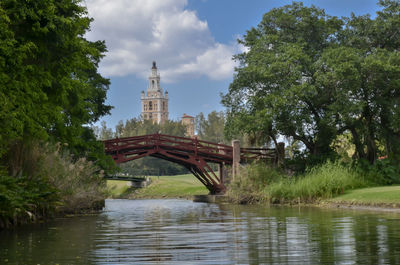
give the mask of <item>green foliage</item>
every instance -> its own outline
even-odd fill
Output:
[[[225,133],[229,136],[242,133],[251,134],[266,142],[268,138],[275,139],[280,135],[302,143],[306,161],[318,159],[322,162],[333,157],[335,143],[342,135],[351,134],[349,146],[355,149],[352,159],[364,159],[373,165],[379,156],[384,155],[397,161],[400,156],[399,130],[400,126],[400,53],[398,49],[400,42],[400,36],[397,32],[400,25],[400,6],[398,1],[390,0],[380,0],[379,4],[382,8],[372,20],[369,15],[357,16],[353,15],[349,18],[338,18],[327,15],[325,11],[314,6],[306,7],[298,2],[272,10],[265,14],[258,26],[249,30],[239,42],[247,48],[245,52],[234,56],[239,63],[236,74],[227,94],[223,96],[222,102],[228,109]]]
[[[367,162],[369,161],[361,160],[357,161],[355,167],[359,174],[364,176],[368,181],[377,185],[385,185],[400,184],[400,166],[397,160],[386,159],[382,159],[377,161],[372,165]]]
[[[100,201],[104,200],[107,194],[106,184],[103,178],[104,174],[100,168],[91,161],[85,158],[74,159],[72,155],[67,151],[60,148],[60,145],[52,146],[47,145],[43,147],[39,147],[38,150],[42,154],[36,162],[42,166],[36,171],[40,174],[46,177],[49,183],[58,191],[59,199],[58,211],[67,212],[77,212],[81,210],[91,209]]]
[[[93,208],[106,197],[107,192],[102,172],[98,166],[84,158],[74,159],[72,155],[66,151],[62,149],[60,145],[53,146],[48,144],[42,145],[37,143],[31,143],[29,149],[23,148],[18,148],[18,144],[14,146],[15,150],[29,150],[29,152],[19,153],[23,162],[13,168],[17,170],[19,177],[9,176],[5,170],[0,170],[0,227],[4,227],[12,224],[14,225],[36,219],[47,215],[51,215],[57,212],[75,212]]]
[[[195,123],[197,134],[199,139],[216,143],[228,143],[224,136],[225,116],[224,112],[211,111],[208,115],[206,119],[203,113],[198,114],[195,119]]]
[[[241,174],[231,183],[228,195],[233,201],[243,203],[249,203],[263,201],[269,201],[273,203],[286,203],[313,202],[317,200],[331,198],[349,190],[375,184],[367,180],[358,171],[351,169],[349,166],[334,162],[329,161],[321,165],[316,166],[307,171],[304,175],[295,176],[291,176],[278,169],[261,164],[256,164],[250,165],[241,169]]]
[[[348,167],[341,164],[327,161],[325,164],[310,169],[304,176],[286,178],[272,184],[265,189],[270,199],[274,202],[289,202],[291,201],[312,202],[319,199],[331,198],[348,190],[367,186],[369,184],[353,170]]]
[[[10,142],[35,139],[57,141],[67,143],[70,151],[79,156],[87,155],[95,159],[105,159],[99,155],[99,146],[90,128],[84,126],[95,122],[102,116],[109,113],[111,107],[105,104],[106,94],[109,84],[109,80],[102,77],[97,71],[98,65],[106,50],[105,44],[101,41],[93,42],[86,40],[83,35],[89,30],[91,20],[87,15],[86,8],[78,1],[72,0],[58,1],[54,0],[36,1],[23,1],[5,0],[0,2],[0,103],[2,107],[0,111],[0,157],[6,153]]]
[[[153,134],[157,133],[170,135],[183,137],[186,131],[186,127],[182,123],[178,121],[173,121],[169,120],[164,122],[163,124],[159,124],[155,123],[151,120],[144,120],[135,118],[128,120],[124,124],[122,120],[118,124],[115,129],[114,135],[103,123],[99,136],[101,140],[103,136],[110,137],[129,137],[142,135]]]
[[[285,177],[284,173],[278,169],[273,167],[267,166],[262,163],[255,163],[241,168],[241,174],[238,176],[230,183],[228,191],[228,195],[233,201],[241,203],[242,202],[250,203],[255,202],[266,200],[268,198],[264,192],[265,187],[275,182],[280,180]]]
[[[331,150],[329,145],[335,134],[335,129],[331,125],[332,117],[327,107],[330,101],[327,92],[316,85],[316,64],[326,48],[335,43],[335,36],[342,26],[342,20],[326,15],[324,11],[315,7],[305,7],[300,3],[293,4],[272,10],[265,14],[257,28],[252,28],[239,42],[248,48],[248,51],[234,56],[240,64],[233,82],[230,86],[229,91],[223,98],[222,102],[228,109],[228,123],[227,133],[231,130],[228,126],[235,126],[241,131],[275,139],[280,134],[302,142],[310,154],[315,155],[329,154]]]
[[[55,209],[58,199],[59,198],[55,188],[51,186],[45,178],[39,177],[32,179],[24,177],[16,178],[8,176],[3,169],[0,173],[0,228],[33,220],[46,214]]]

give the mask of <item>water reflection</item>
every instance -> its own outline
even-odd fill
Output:
[[[294,264],[400,264],[400,216],[340,210],[328,210],[309,208],[291,208],[279,207],[224,205],[196,203],[183,200],[108,200],[105,211],[99,215],[58,220],[50,224],[27,227],[19,230],[0,232],[0,263],[9,264]]]

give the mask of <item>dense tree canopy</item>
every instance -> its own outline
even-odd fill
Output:
[[[202,140],[218,143],[225,143],[226,141],[224,134],[225,118],[225,114],[226,113],[222,112],[213,111],[208,114],[206,119],[203,113],[198,114],[195,119],[195,124],[198,138]]]
[[[99,159],[102,155],[101,144],[97,143],[92,131],[88,126],[110,111],[111,107],[105,104],[106,94],[109,84],[109,80],[102,77],[97,70],[99,62],[106,51],[105,43],[101,41],[92,42],[85,39],[84,35],[90,28],[91,19],[87,15],[87,10],[79,0],[61,0],[27,1],[1,0],[0,5],[0,122],[0,156],[5,154],[12,143],[16,141],[24,142],[30,139],[41,140],[51,140],[67,143],[73,153],[81,155],[87,155],[93,159]]]
[[[227,94],[223,96],[223,104],[228,108],[226,134],[233,135],[244,132],[250,132],[261,137],[274,139],[280,135],[302,142],[308,155],[324,159],[335,154],[331,144],[339,135],[350,132],[352,141],[356,147],[355,157],[365,159],[374,164],[379,155],[399,156],[400,124],[399,106],[400,76],[400,55],[398,50],[400,39],[400,5],[398,1],[382,0],[378,2],[383,8],[373,20],[369,15],[357,16],[353,15],[349,18],[338,18],[327,15],[325,11],[314,6],[306,7],[301,3],[296,3],[272,10],[265,14],[257,28],[251,28],[240,42],[246,47],[246,51],[234,57],[239,63],[236,74]],[[378,145],[384,145],[384,155]]]

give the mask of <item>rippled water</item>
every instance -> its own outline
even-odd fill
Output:
[[[400,215],[340,210],[331,210],[311,208],[298,208],[226,205],[195,203],[185,200],[106,200],[106,210],[98,215],[60,219],[47,224],[28,226],[12,231],[0,231],[0,264],[400,264]]]

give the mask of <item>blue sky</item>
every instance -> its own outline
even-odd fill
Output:
[[[231,60],[231,56],[242,51],[236,42],[237,38],[244,35],[251,27],[255,27],[261,20],[263,15],[271,9],[291,3],[293,1],[271,0],[110,0],[86,0],[89,15],[94,18],[91,32],[86,36],[92,40],[105,40],[109,51],[100,66],[100,72],[111,80],[107,103],[115,106],[111,114],[102,118],[112,129],[121,120],[126,120],[141,115],[140,92],[147,88],[147,77],[151,71],[152,61],[156,60],[161,76],[161,86],[169,92],[170,104],[170,119],[177,120],[185,113],[194,116],[201,112],[207,114],[214,110],[225,110],[220,103],[220,93],[226,93],[233,76],[235,63]],[[376,0],[308,0],[303,2],[306,6],[314,5],[324,9],[327,14],[335,16],[348,16],[353,12],[357,15],[369,14],[373,16],[379,8]]]

